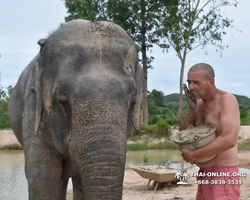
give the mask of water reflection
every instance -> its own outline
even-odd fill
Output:
[[[0,151],[0,199],[3,200],[27,200],[28,198],[27,183],[26,178],[24,172],[24,156],[23,151],[19,150],[3,150],[5,151]]]
[[[174,150],[145,150],[143,151],[129,151],[127,152],[126,169],[127,169],[134,166],[149,165],[165,165],[166,162],[170,159],[172,160],[170,166],[171,167],[177,168],[181,168],[181,163],[182,159],[180,151]],[[148,162],[146,164],[143,159],[144,155],[145,156],[148,158]]]

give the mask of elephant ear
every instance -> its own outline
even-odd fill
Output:
[[[27,91],[25,96],[24,107],[24,114],[23,118],[25,119],[23,123],[28,123],[23,125],[24,128],[28,128],[28,130],[34,130],[34,134],[37,135],[41,120],[42,111],[41,92],[41,71],[39,67],[38,59],[37,55],[33,60],[28,67],[31,71],[31,76]],[[26,76],[29,77],[29,75]]]
[[[141,105],[143,98],[143,93],[145,90],[145,82],[143,76],[143,71],[139,63],[138,56],[138,51],[140,50],[139,46],[133,45],[132,45],[129,50],[126,56],[125,63],[125,65],[130,74],[133,76],[136,82],[137,86],[137,90],[136,103],[134,108],[134,112],[132,116],[132,121],[134,126],[136,130],[140,130],[141,128]]]

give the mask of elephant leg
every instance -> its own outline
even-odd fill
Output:
[[[32,137],[31,141],[24,140],[25,164],[25,168],[26,176],[28,181],[29,193],[29,200],[59,200],[64,199],[60,197],[66,193],[62,191],[65,186],[64,182],[62,188],[62,179],[61,181],[62,173],[62,160],[57,152],[53,147],[47,143],[40,140],[36,137]]]
[[[79,200],[83,199],[83,194],[81,182],[81,179],[79,175],[75,175],[77,176],[72,177],[73,187],[73,200]]]

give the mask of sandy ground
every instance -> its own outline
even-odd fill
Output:
[[[0,130],[0,150],[9,149],[23,149],[19,142],[18,141],[12,130]]]

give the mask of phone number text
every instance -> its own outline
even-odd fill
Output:
[[[240,185],[244,182],[241,180],[197,180],[196,179],[195,184],[202,185],[208,185],[206,184],[217,185],[227,184],[230,185]]]

